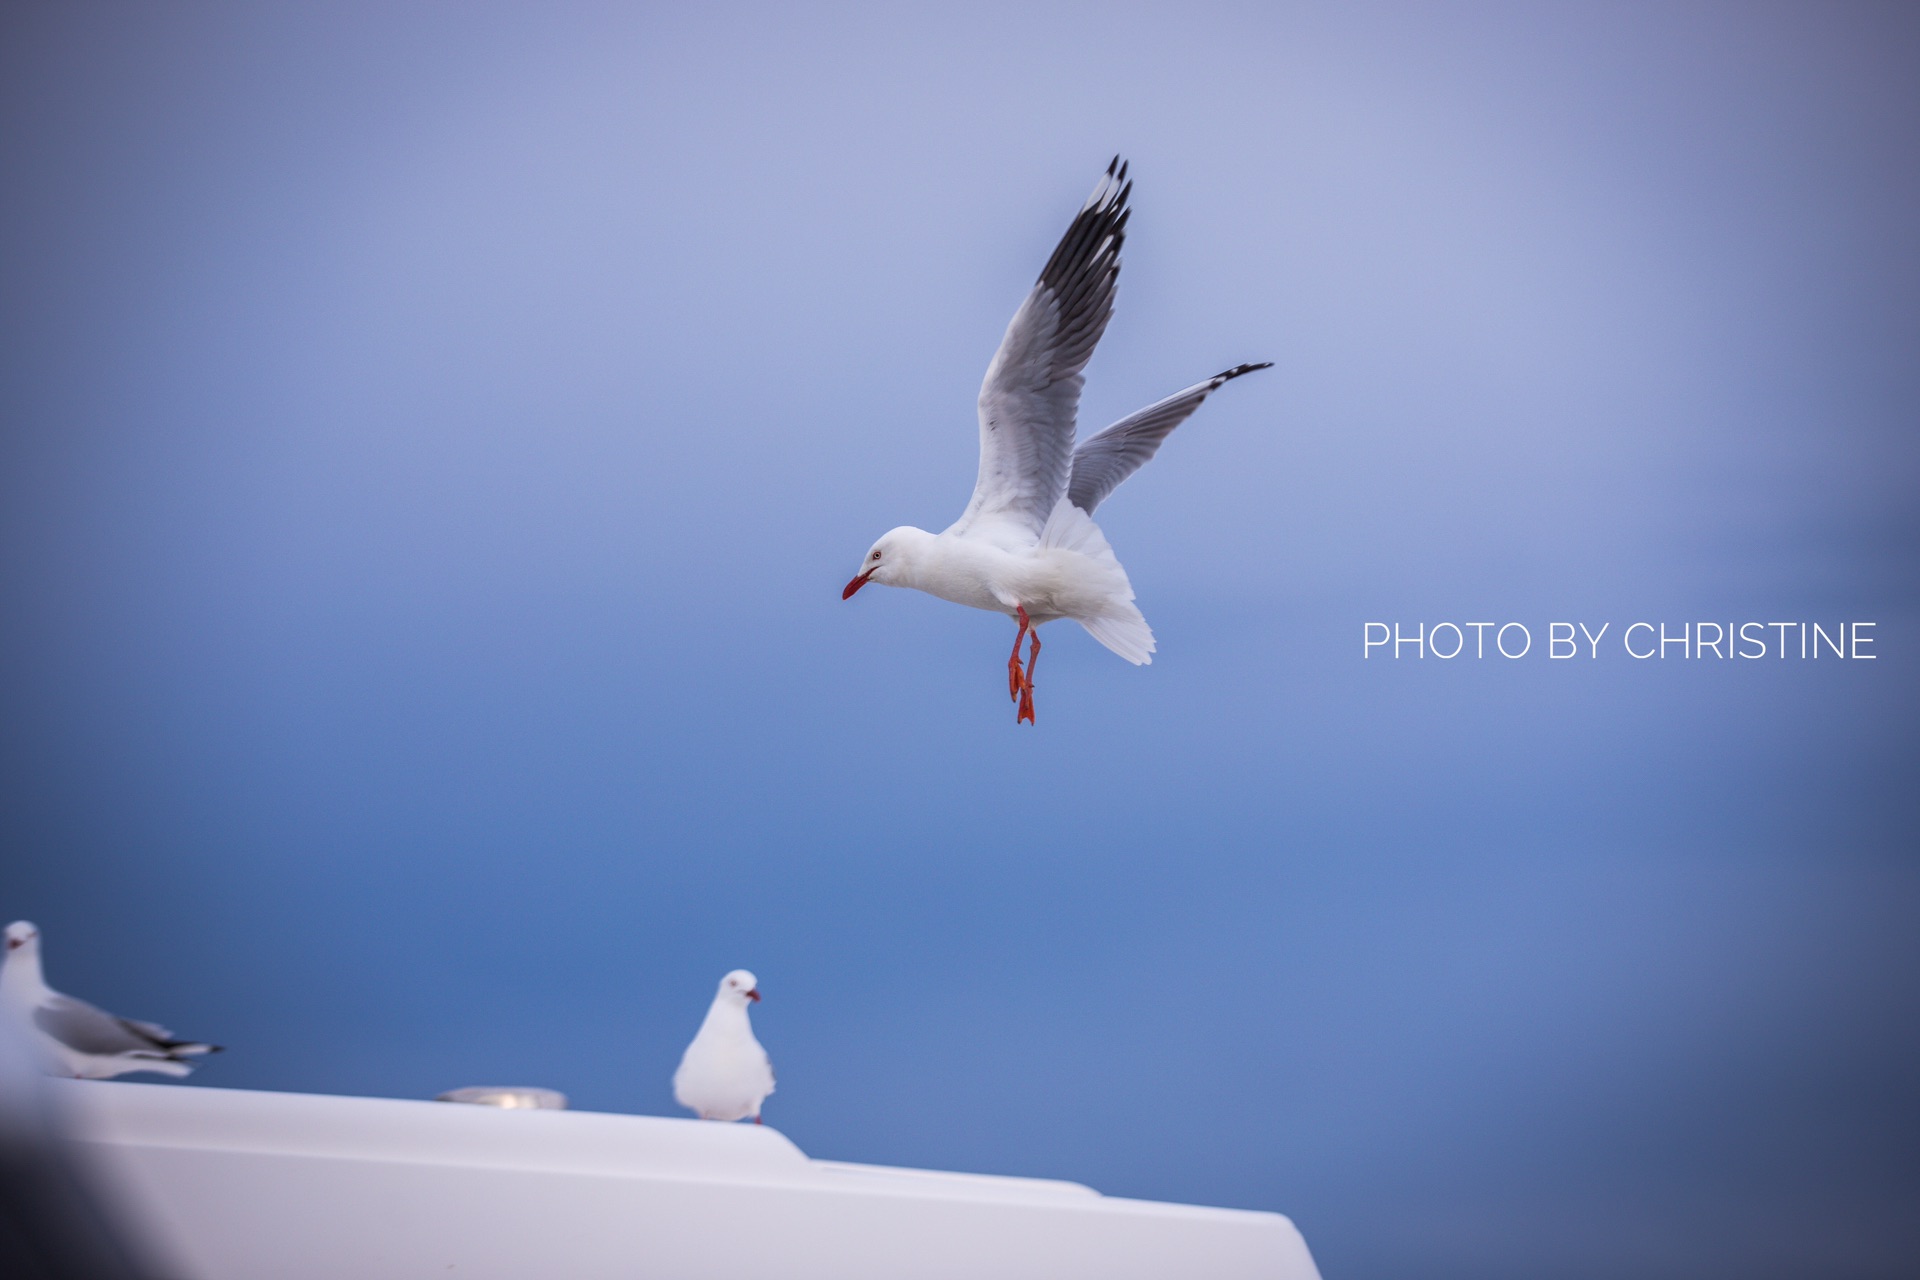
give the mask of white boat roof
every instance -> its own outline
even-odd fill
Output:
[[[523,1277],[818,1277],[1165,1276],[1318,1280],[1312,1261],[1293,1224],[1278,1214],[1120,1199],[1072,1182],[929,1171],[814,1160],[772,1127],[673,1118],[111,1082],[58,1081],[54,1092],[123,1204],[170,1272],[197,1280],[455,1276],[519,1280]]]

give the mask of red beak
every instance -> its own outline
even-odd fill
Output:
[[[873,571],[869,570],[852,579],[843,590],[842,600],[849,599],[863,586],[870,580]]]
[[[755,988],[746,993],[748,998],[752,1001],[757,1003],[761,1001],[760,993]]]

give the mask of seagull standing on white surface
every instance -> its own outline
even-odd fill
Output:
[[[24,1037],[35,1047],[49,1072],[81,1079],[104,1079],[141,1071],[184,1077],[197,1065],[188,1059],[220,1051],[220,1046],[180,1040],[164,1027],[114,1016],[88,1003],[50,989],[43,979],[38,929],[30,922],[16,921],[5,929],[5,958],[0,964],[0,1008],[19,1023]]]
[[[1012,321],[988,369],[978,400],[981,454],[976,490],[960,519],[940,534],[899,526],[879,538],[842,594],[845,600],[869,582],[909,587],[970,607],[1006,614],[1019,624],[1008,667],[1010,696],[1019,703],[1016,720],[1034,723],[1033,672],[1040,649],[1038,626],[1061,617],[1075,619],[1098,641],[1134,665],[1149,663],[1156,644],[1121,565],[1091,515],[1097,505],[1156,452],[1163,440],[1221,384],[1271,363],[1241,364],[1142,409],[1075,446],[1076,418],[1083,371],[1111,316],[1131,190],[1126,165],[1116,157],[1057,247]],[[1023,670],[1020,647],[1030,634],[1031,650]]]
[[[751,1117],[759,1124],[761,1105],[776,1087],[768,1055],[752,1033],[748,1012],[748,1003],[761,1001],[755,976],[747,970],[734,970],[724,977],[702,1025],[685,1052],[673,1079],[675,1100],[706,1120],[733,1121]]]

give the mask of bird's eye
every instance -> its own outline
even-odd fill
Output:
[[[881,552],[876,551],[872,553],[871,559],[878,560],[881,558]]]

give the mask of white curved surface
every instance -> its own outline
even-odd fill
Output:
[[[1076,1183],[898,1169],[812,1160],[775,1129],[679,1119],[90,1081],[58,1081],[76,1131],[161,1254],[165,1273],[175,1280],[381,1280],[422,1277],[615,1279],[842,1280],[914,1277],[1177,1277],[1318,1280],[1299,1232],[1282,1215],[1109,1198]]]

